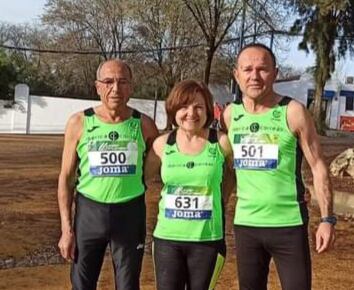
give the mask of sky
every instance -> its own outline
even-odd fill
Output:
[[[26,22],[31,23],[38,20],[40,15],[43,11],[44,5],[46,2],[46,0],[0,0],[0,21],[8,22],[15,24],[25,23]]]
[[[39,16],[43,13],[46,0],[0,0],[0,21],[8,22],[13,24],[30,23],[34,23],[39,22]],[[277,53],[278,61],[280,64],[291,66],[298,69],[302,69],[314,65],[314,55],[311,53],[306,55],[306,52],[297,50],[297,44],[300,39],[298,38],[293,38],[294,40],[283,46],[287,48],[287,51],[281,53]],[[354,76],[354,58],[347,57],[346,59],[336,64],[337,70],[336,74],[340,79],[344,80],[344,77],[349,75]]]

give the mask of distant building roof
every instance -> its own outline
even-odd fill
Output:
[[[291,76],[284,78],[280,79],[276,79],[275,83],[276,82],[277,83],[284,82],[293,81],[300,80],[301,76],[299,75],[294,75],[296,76]]]

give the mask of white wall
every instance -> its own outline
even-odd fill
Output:
[[[128,105],[149,116],[153,119],[154,109],[154,100],[129,99]],[[157,101],[157,106],[156,117],[155,122],[159,130],[160,129],[165,129],[167,122],[167,118],[165,108],[165,102],[163,101]]]
[[[4,106],[5,104],[6,106],[7,102],[3,100],[0,100],[0,132],[11,131],[13,128],[13,110],[11,109],[5,109]]]
[[[69,117],[74,113],[99,104],[99,101],[82,100],[76,99],[36,96],[30,96],[31,100],[30,125],[30,133],[48,134],[52,133],[56,134],[63,133],[65,129],[65,125]],[[16,103],[13,108],[9,109],[4,108],[5,101],[0,100],[0,133],[26,133],[27,107],[28,104],[24,97],[16,97]],[[128,104],[132,107],[153,118],[154,106],[154,100],[149,100],[131,99]],[[166,125],[166,119],[164,107],[164,102],[158,100],[157,108],[156,123],[159,129],[164,129]]]

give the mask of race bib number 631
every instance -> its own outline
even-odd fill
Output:
[[[212,214],[213,203],[213,199],[212,195],[202,193],[204,192],[207,193],[207,189],[203,187],[202,188],[198,187],[193,188],[193,187],[184,188],[182,187],[175,187],[174,192],[166,193],[164,198],[165,206],[165,215],[167,218],[178,219],[193,219],[197,220],[210,219]]]

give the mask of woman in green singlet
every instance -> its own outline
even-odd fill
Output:
[[[157,290],[203,290],[214,289],[217,280],[223,266],[226,252],[224,237],[224,223],[223,202],[227,200],[229,194],[233,188],[234,176],[232,172],[232,149],[226,135],[209,127],[213,120],[213,104],[212,95],[205,84],[190,79],[179,83],[173,88],[166,102],[166,109],[168,120],[177,128],[171,132],[158,137],[155,141],[145,163],[145,177],[147,184],[160,173],[163,186],[159,206],[158,220],[153,235],[153,254],[157,286]]]

